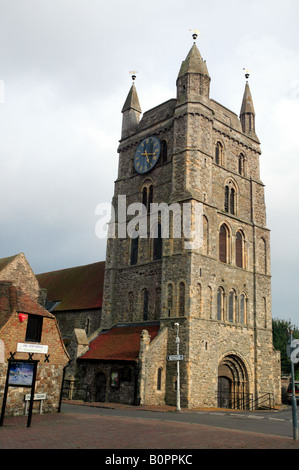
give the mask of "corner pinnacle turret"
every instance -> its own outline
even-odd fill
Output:
[[[134,132],[135,132],[140,120],[140,116],[142,112],[139,101],[135,85],[134,84],[135,77],[133,74],[133,83],[127,97],[124,105],[122,109],[123,116],[122,127],[122,138],[127,136]]]
[[[247,70],[245,75],[246,79],[246,83],[240,113],[240,119],[242,127],[243,132],[258,142],[259,142],[258,138],[255,132],[255,112],[252,98],[251,93],[248,82],[249,74]]]

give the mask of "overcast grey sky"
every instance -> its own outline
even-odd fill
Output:
[[[245,82],[243,66],[251,70],[250,83],[256,114],[256,130],[262,146],[261,177],[266,186],[267,222],[271,231],[272,253],[272,312],[274,317],[290,319],[299,326],[298,305],[298,267],[299,259],[296,235],[299,231],[298,215],[299,151],[298,125],[299,107],[299,45],[298,34],[299,0],[214,0],[210,2],[199,0],[108,0],[0,0],[0,143],[1,207],[0,258],[24,252],[33,270],[37,273],[90,263],[105,259],[106,241],[95,236],[96,204],[111,201],[118,164],[117,149],[121,126],[121,110],[131,85],[130,70],[138,70],[136,85],[142,111],[176,96],[175,83],[180,66],[192,45],[190,29],[195,28],[201,31],[197,44],[206,63],[212,80],[210,96],[239,115]]]

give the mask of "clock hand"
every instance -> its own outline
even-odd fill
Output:
[[[149,164],[148,154],[146,150],[145,153],[144,153],[140,155],[145,155],[148,162]]]

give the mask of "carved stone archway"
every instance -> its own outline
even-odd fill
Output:
[[[244,362],[240,357],[234,354],[227,354],[221,361],[218,368],[218,389],[217,391],[218,407],[244,409],[248,409],[250,404],[249,385],[248,371]]]

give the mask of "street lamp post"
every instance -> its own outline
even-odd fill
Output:
[[[295,393],[295,387],[294,366],[294,360],[292,356],[292,343],[293,339],[292,334],[292,330],[290,330],[290,348],[291,370],[292,390],[292,410],[293,430],[293,438],[294,440],[298,440],[298,430],[297,411],[297,403]]]
[[[177,402],[176,411],[181,411],[180,402],[180,364],[179,366],[180,361],[178,359],[177,362]],[[177,348],[177,355],[179,358],[179,347],[180,343],[179,332],[179,323],[176,323],[174,324],[177,328],[176,342]]]

